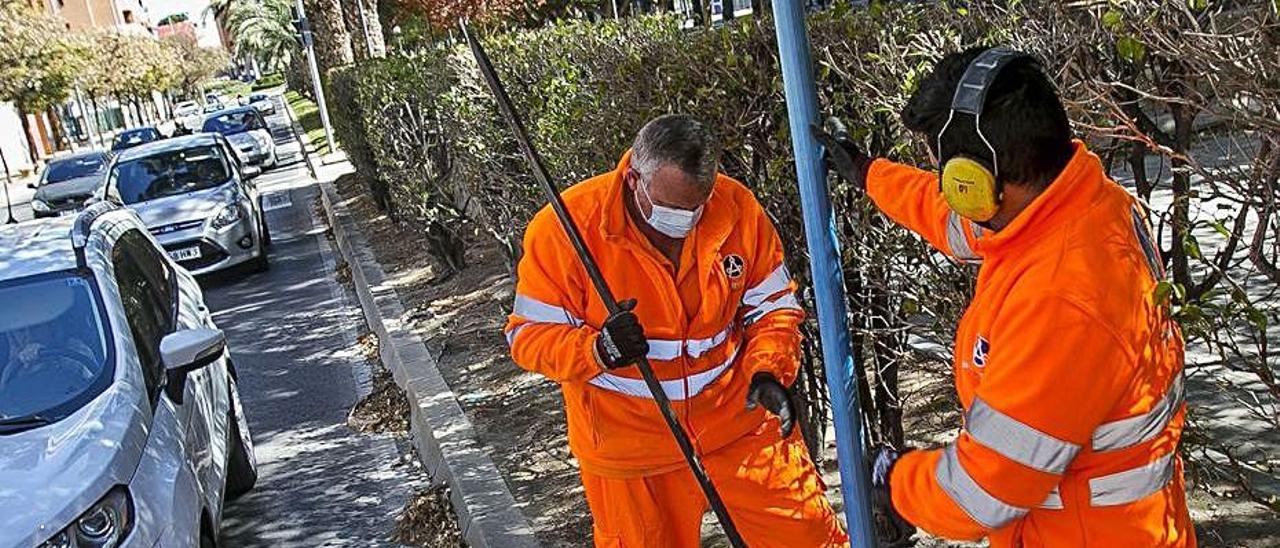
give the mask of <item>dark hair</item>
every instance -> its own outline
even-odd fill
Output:
[[[1073,154],[1070,124],[1052,83],[1033,59],[1013,60],[1000,71],[986,97],[981,119],[983,133],[997,152],[1000,181],[1045,187],[1063,170]],[[948,158],[943,158],[936,149],[938,133],[946,123],[956,86],[969,65],[986,47],[978,47],[944,56],[909,100],[901,115],[904,127],[927,136],[930,149],[940,162],[960,154],[991,164],[991,153],[976,135],[973,116],[957,114],[941,139]]]
[[[651,120],[642,127],[634,140],[631,165],[643,177],[648,177],[663,165],[673,165],[709,188],[715,182],[720,150],[720,145],[708,127],[692,116],[684,115],[664,115]]]

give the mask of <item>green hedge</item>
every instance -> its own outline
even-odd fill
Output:
[[[566,185],[612,168],[640,126],[655,115],[674,112],[692,113],[715,127],[726,147],[721,169],[750,186],[773,217],[787,245],[789,266],[803,284],[808,270],[774,30],[770,19],[738,19],[720,29],[681,30],[673,19],[637,18],[596,23],[570,22],[548,28],[486,36],[484,42],[553,177]],[[1280,84],[1250,63],[1276,63],[1261,53],[1275,44],[1216,51],[1214,43],[1201,46],[1205,69],[1174,71],[1168,67],[1199,67],[1198,53],[1160,50],[1185,38],[1180,4],[1148,1],[1096,11],[1035,1],[957,11],[940,4],[878,4],[861,11],[839,8],[810,17],[809,26],[823,111],[844,115],[857,136],[878,152],[925,164],[923,142],[902,131],[896,117],[916,83],[940,55],[974,43],[1008,43],[1036,53],[1053,66],[1078,129],[1108,161],[1129,156],[1130,140],[1146,147],[1114,118],[1139,104],[1154,116],[1186,102],[1178,97],[1157,100],[1179,89],[1193,100],[1205,100],[1209,91],[1191,92],[1208,67],[1235,80],[1255,84],[1275,98]],[[544,201],[479,75],[468,49],[455,43],[338,69],[327,74],[334,123],[347,152],[382,207],[396,219],[421,226],[432,242],[432,255],[454,269],[462,267],[467,239],[480,233],[502,244],[515,262],[524,226]],[[832,192],[855,331],[854,343],[868,371],[860,388],[876,402],[872,426],[891,438],[901,437],[897,367],[922,360],[907,344],[908,332],[946,346],[971,291],[973,270],[942,259],[915,237],[891,225],[853,190],[833,180]],[[1278,132],[1260,116],[1233,109],[1240,101],[1222,100],[1200,106],[1238,121],[1237,130]],[[823,400],[810,325],[804,387],[819,419]],[[1187,319],[1189,327],[1244,330],[1237,318]],[[1241,3],[1246,27],[1260,20],[1275,28],[1275,17],[1263,8]],[[1167,148],[1147,150],[1176,158],[1181,145],[1160,143]],[[1233,62],[1239,51],[1252,52],[1249,62]],[[1183,87],[1171,86],[1160,78],[1184,78]],[[1152,90],[1141,104],[1132,89]],[[1182,205],[1199,195],[1182,191]],[[1186,245],[1173,245],[1169,252],[1181,254]],[[821,431],[821,420],[806,425]]]
[[[263,75],[252,84],[251,90],[255,91],[272,88],[284,85],[285,81],[284,74],[278,71]]]

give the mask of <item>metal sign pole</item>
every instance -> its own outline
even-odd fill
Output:
[[[325,133],[327,145],[327,151],[332,154],[335,150],[335,145],[332,128],[327,110],[327,106],[314,49],[314,42],[308,19],[305,14],[303,0],[296,0],[296,8],[300,21],[302,39],[313,83],[313,87],[319,113]]]
[[[796,166],[819,325],[823,360],[833,412],[841,486],[847,523],[853,548],[873,548],[876,543],[869,498],[869,478],[864,464],[863,429],[854,373],[855,365],[851,351],[840,249],[819,145],[810,133],[809,126],[817,121],[817,99],[811,55],[804,18],[803,3],[797,0],[772,0],[791,136],[796,158]]]

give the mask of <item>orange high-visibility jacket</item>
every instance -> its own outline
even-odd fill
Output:
[[[958,439],[939,450],[909,452],[893,468],[891,490],[894,507],[909,521],[934,534],[955,539],[990,537],[993,546],[1191,546],[1196,543],[1185,503],[1181,464],[1176,452],[1184,422],[1182,337],[1154,290],[1163,271],[1143,213],[1133,197],[1104,174],[1100,160],[1077,141],[1075,154],[1061,175],[1004,229],[993,233],[952,213],[939,192],[936,173],[877,159],[868,173],[868,193],[883,212],[959,261],[981,263],[975,294],[957,329],[953,367],[957,391],[966,416]]]
[[[799,364],[799,325],[803,318],[776,231],[752,194],[739,182],[720,174],[698,225],[686,239],[678,271],[644,238],[624,209],[623,175],[630,164],[628,152],[613,171],[588,179],[563,192],[565,203],[617,299],[637,298],[636,313],[650,342],[648,357],[676,412],[701,453],[711,452],[760,427],[766,418],[762,409],[745,410],[746,395],[752,376],[759,372],[770,372],[785,386],[793,381]],[[505,331],[515,363],[560,383],[564,395],[570,447],[583,469],[602,476],[624,478],[667,472],[684,465],[680,451],[635,366],[606,372],[593,357],[594,338],[608,314],[550,206],[537,213],[526,230],[514,306]]]

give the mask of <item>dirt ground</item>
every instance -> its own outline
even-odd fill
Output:
[[[591,523],[578,478],[576,461],[568,452],[561,396],[554,384],[518,368],[509,358],[502,330],[514,294],[506,261],[495,244],[477,243],[466,251],[467,268],[453,276],[443,276],[427,255],[424,238],[403,226],[398,226],[376,210],[354,174],[336,181],[346,206],[351,209],[406,308],[408,320],[438,360],[440,368],[475,427],[478,437],[502,472],[520,507],[544,545],[560,547],[588,545]],[[1189,496],[1201,546],[1280,547],[1280,526],[1272,512],[1224,491],[1223,496],[1195,490]],[[953,439],[960,421],[955,405],[955,395],[946,375],[936,372],[903,373],[908,440],[925,447]],[[825,445],[823,471],[834,506],[841,508],[833,443]],[[704,546],[724,545],[710,515],[704,522]],[[976,546],[923,538],[919,547]]]
[[[579,481],[576,462],[568,451],[562,400],[556,385],[518,368],[510,359],[502,330],[514,292],[505,262],[495,245],[477,245],[467,251],[468,268],[451,277],[442,277],[426,254],[426,245],[419,236],[381,215],[360,191],[362,185],[351,175],[337,180],[338,191],[357,219],[363,220],[361,227],[405,306],[408,320],[438,361],[438,366],[474,425],[478,437],[503,474],[520,507],[545,546],[583,546],[583,539],[590,538],[590,519]]]

